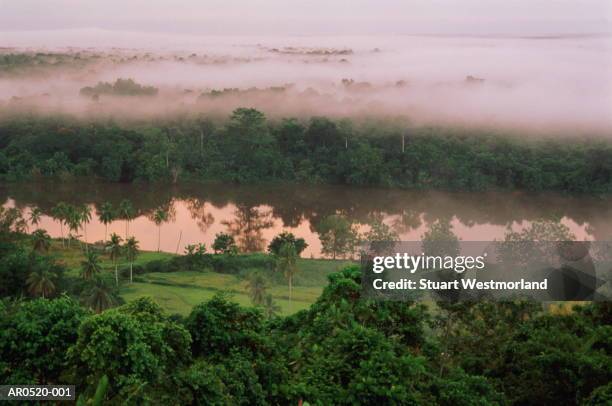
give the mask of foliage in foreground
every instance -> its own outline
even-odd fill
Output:
[[[412,404],[469,405],[604,404],[611,401],[609,379],[612,374],[612,306],[608,303],[592,303],[565,314],[544,313],[538,305],[526,302],[440,304],[436,311],[414,303],[369,301],[360,297],[360,270],[354,266],[331,275],[329,284],[312,308],[289,317],[266,320],[258,309],[244,308],[219,295],[195,308],[185,320],[169,316],[150,299],[144,298],[98,314],[90,313],[69,297],[0,302],[0,380],[4,382],[73,383],[85,399],[93,398],[105,376],[109,379],[104,396],[109,404],[173,403],[188,404],[297,404],[300,399],[311,404]]]

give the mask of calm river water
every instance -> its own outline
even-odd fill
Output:
[[[464,241],[478,241],[502,239],[508,227],[518,230],[539,219],[560,218],[579,239],[612,240],[612,200],[592,197],[566,197],[553,194],[534,195],[520,192],[459,193],[424,191],[412,191],[331,186],[264,185],[250,186],[228,185],[201,185],[161,186],[126,184],[70,183],[29,183],[25,184],[0,184],[0,201],[6,206],[15,206],[23,210],[25,215],[35,206],[41,208],[44,214],[40,227],[45,229],[54,237],[60,236],[60,225],[49,216],[51,208],[61,201],[77,205],[88,204],[94,209],[92,222],[87,226],[88,242],[104,240],[105,226],[98,221],[95,210],[104,202],[110,202],[116,207],[123,198],[131,200],[139,215],[130,225],[130,235],[135,235],[143,250],[156,250],[159,230],[150,218],[156,208],[163,207],[172,211],[171,219],[161,227],[161,250],[169,252],[183,252],[186,244],[205,243],[209,249],[217,232],[231,232],[245,251],[264,250],[272,237],[285,229],[305,239],[309,245],[302,256],[309,257],[320,257],[320,245],[315,226],[325,217],[340,212],[362,225],[362,230],[367,230],[367,223],[374,218],[380,218],[397,231],[403,241],[418,240],[432,222],[439,220],[451,222],[455,233]],[[123,237],[125,233],[125,221],[117,220],[109,226],[109,233],[114,232]]]

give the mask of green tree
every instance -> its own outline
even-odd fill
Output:
[[[75,368],[75,383],[86,389],[82,392],[87,396],[93,395],[100,377],[106,374],[109,378],[109,390],[106,396],[110,404],[125,403],[128,398],[136,404],[155,403],[164,387],[178,371],[188,365],[191,360],[190,350],[191,342],[188,332],[180,325],[173,321],[149,298],[141,298],[121,307],[110,309],[86,319],[79,327],[77,341],[69,350],[67,356],[69,361]]]
[[[299,257],[303,251],[308,247],[308,245],[303,238],[296,238],[292,233],[288,232],[282,232],[273,238],[268,246],[268,252],[275,255],[278,255],[283,244],[288,243],[294,244],[296,251],[296,253]]]
[[[115,219],[115,212],[113,207],[110,202],[104,202],[101,206],[97,213],[98,218],[101,223],[105,225],[105,234],[104,241],[107,242],[108,229],[108,225],[112,223]]]
[[[115,271],[115,278],[116,284],[118,287],[118,261],[121,255],[122,249],[121,243],[122,241],[121,237],[115,233],[111,233],[110,239],[107,243],[107,249],[109,250],[110,258],[113,263]]]
[[[85,260],[81,262],[81,275],[84,279],[89,280],[94,278],[100,273],[102,269],[97,254],[92,251],[86,253]]]
[[[459,239],[453,231],[453,227],[449,220],[437,220],[430,224],[428,230],[421,236],[423,252],[427,255],[432,256],[455,256],[459,255],[460,251]]]
[[[274,300],[271,294],[266,294],[263,300],[262,306],[264,314],[266,318],[266,319],[270,319],[278,315],[278,314],[281,310],[280,306],[277,305]]]
[[[134,237],[130,237],[125,244],[126,257],[130,265],[130,283],[134,282],[133,281],[133,264],[135,260],[139,253],[139,248],[138,241]]]
[[[252,302],[256,307],[263,304],[267,286],[266,280],[263,275],[258,272],[253,272],[250,276],[247,283],[247,288]]]
[[[48,233],[43,229],[36,229],[32,234],[33,249],[41,253],[48,252],[51,244],[51,239]]]
[[[381,218],[376,218],[369,223],[371,229],[364,235],[364,239],[370,243],[370,250],[380,255],[381,254],[392,253],[396,242],[399,241],[399,235],[389,226],[383,222]]]
[[[85,306],[91,309],[96,313],[100,313],[105,310],[112,307],[116,302],[113,296],[113,292],[106,282],[102,278],[95,276],[89,289],[85,290],[82,301]]]
[[[276,261],[277,270],[283,273],[285,277],[288,281],[289,291],[289,299],[290,305],[292,300],[292,295],[293,279],[295,275],[298,271],[297,264],[297,260],[298,256],[294,244],[290,243],[286,243],[281,246],[279,251],[279,255],[277,256]]]
[[[51,297],[56,292],[56,286],[54,282],[56,276],[50,270],[45,267],[39,267],[31,272],[30,273],[26,281],[28,291],[31,296],[35,297],[39,296],[43,298]]]
[[[16,302],[3,310],[0,307],[0,362],[0,380],[5,383],[57,384],[61,382],[65,382],[62,378],[70,368],[65,356],[68,348],[76,342],[78,327],[89,313],[75,301],[67,296],[61,296],[52,300],[40,299]]]
[[[212,299],[193,308],[185,323],[192,337],[192,350],[194,356],[228,355],[233,349],[250,348],[259,341],[261,330],[261,312],[254,308],[244,308],[235,303],[229,301],[225,295],[217,294]]]
[[[359,234],[355,225],[345,217],[337,214],[324,218],[317,227],[317,231],[322,245],[322,254],[329,255],[335,260],[338,256],[345,256],[348,254],[352,254],[359,239]]]
[[[212,248],[216,254],[233,254],[237,252],[237,247],[233,236],[229,234],[225,233],[219,233],[215,235],[215,239],[213,243]]]

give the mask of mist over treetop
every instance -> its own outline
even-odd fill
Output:
[[[171,42],[169,35],[157,45],[126,39],[125,47],[14,47],[0,50],[0,110],[11,112],[67,113],[85,117],[106,117],[148,119],[185,114],[207,114],[228,115],[236,108],[244,106],[257,108],[271,117],[306,117],[323,115],[337,118],[366,116],[375,117],[402,116],[417,124],[455,124],[543,131],[609,133],[612,129],[612,80],[609,69],[612,55],[609,36],[562,35],[530,37],[465,37],[461,36],[232,38],[190,37],[184,41]],[[130,79],[142,86],[159,89],[157,94],[137,103],[113,93],[101,94],[94,100],[80,96],[79,89]],[[201,97],[213,94],[218,98]]]

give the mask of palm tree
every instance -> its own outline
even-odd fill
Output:
[[[168,211],[167,211],[162,208],[157,208],[159,209],[156,209],[153,215],[153,220],[157,226],[158,228],[158,237],[157,252],[161,252],[160,251],[161,227],[162,223],[168,221],[169,214]]]
[[[87,253],[84,261],[81,262],[81,275],[84,279],[88,280],[93,278],[99,274],[102,269],[100,264],[99,259],[96,253],[92,251]]]
[[[46,252],[50,249],[51,239],[49,235],[46,230],[42,229],[38,229],[32,233],[33,245],[33,250],[40,252]]]
[[[31,209],[29,217],[29,220],[32,225],[36,227],[40,224],[40,222],[42,214],[42,210],[37,207],[35,207]]]
[[[279,255],[277,257],[277,269],[282,272],[288,280],[289,288],[289,299],[290,305],[292,300],[292,285],[293,277],[298,271],[296,263],[297,261],[297,254],[294,243],[284,243],[281,247],[279,251]]]
[[[97,313],[99,313],[113,306],[114,302],[111,289],[104,280],[97,276],[93,280],[92,286],[83,299],[83,303]]]
[[[65,242],[63,230],[63,225],[67,222],[68,206],[63,202],[59,202],[56,206],[52,208],[51,212],[53,219],[59,222],[60,226],[61,235],[62,241],[62,246],[65,246]]]
[[[138,242],[134,237],[130,237],[126,242],[125,246],[126,250],[126,257],[130,264],[130,284],[133,280],[133,264],[136,258],[139,253],[139,249]]]
[[[87,230],[86,225],[91,221],[92,217],[92,211],[90,206],[86,204],[80,208],[80,221],[83,228],[84,233],[85,243],[86,253],[88,253],[88,247]]]
[[[275,316],[280,312],[281,308],[275,303],[271,294],[267,294],[264,299],[262,306],[263,306],[264,314],[267,319],[269,319]]]
[[[118,287],[118,273],[117,262],[121,254],[122,247],[121,246],[122,238],[115,233],[111,233],[110,239],[107,243],[107,246],[110,252],[110,257],[113,262],[115,270],[115,276],[116,284]]]
[[[134,208],[132,204],[129,200],[125,199],[120,203],[119,208],[119,216],[126,221],[126,230],[125,239],[127,240],[129,237],[129,225],[130,221],[134,218],[135,213]]]
[[[73,206],[67,206],[66,221],[69,228],[69,246],[71,245],[71,241],[74,235],[78,237],[78,234],[72,234],[72,232],[77,233],[81,225],[82,221],[81,212]]]
[[[30,273],[26,281],[28,292],[33,296],[40,296],[44,298],[51,296],[55,291],[55,285],[53,282],[54,276],[48,269],[40,268]]]
[[[247,283],[247,287],[251,300],[254,305],[258,306],[263,304],[267,286],[265,278],[259,273],[253,273]]]
[[[114,210],[110,202],[106,202],[101,205],[100,209],[97,213],[99,219],[101,223],[105,224],[105,234],[104,241],[107,242],[108,228],[108,224],[112,223],[115,219],[115,215]]]

